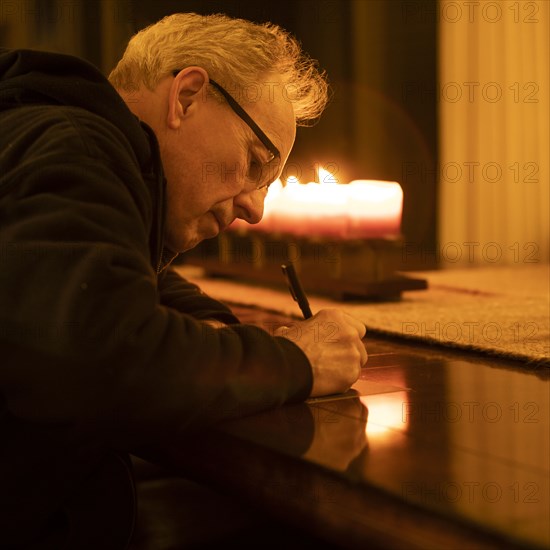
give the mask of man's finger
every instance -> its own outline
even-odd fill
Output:
[[[366,326],[363,322],[349,314],[344,312],[346,316],[346,321],[357,330],[358,334],[361,339],[365,336],[367,330]]]
[[[368,360],[368,353],[365,346],[361,343],[360,351],[361,363],[361,367],[364,367],[366,364]]]

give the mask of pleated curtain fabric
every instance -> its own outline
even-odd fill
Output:
[[[544,0],[519,2],[510,0],[467,2],[441,0],[438,9],[439,35],[439,75],[438,96],[440,128],[439,207],[439,251],[443,265],[450,267],[549,262],[549,155],[550,147],[549,124],[549,13],[550,3]]]

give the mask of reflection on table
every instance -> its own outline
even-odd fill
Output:
[[[167,449],[168,460],[175,466],[241,495],[276,516],[295,523],[343,547],[362,548],[366,543],[391,548],[544,548],[550,545],[549,519],[550,375],[549,369],[530,370],[522,365],[371,338],[369,345],[370,360],[357,383],[347,394],[326,397],[229,422],[197,437],[192,450]]]

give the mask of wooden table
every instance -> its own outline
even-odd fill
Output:
[[[368,336],[366,342],[370,358],[358,382],[348,394],[316,400],[229,422],[201,434],[183,449],[175,446],[165,449],[165,461],[178,471],[245,498],[257,508],[345,548],[469,549],[544,548],[550,547],[549,482],[550,430],[549,423],[550,369],[531,369],[526,365]],[[255,310],[242,309],[236,312],[246,322],[289,321]]]

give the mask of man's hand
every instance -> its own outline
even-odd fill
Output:
[[[344,392],[358,379],[362,366],[366,364],[368,358],[366,349],[362,341],[366,331],[365,325],[361,322],[343,311],[335,309],[323,309],[308,320],[297,322],[289,327],[279,327],[274,334],[290,339],[302,349],[309,359],[313,370],[313,387],[310,396],[315,397]]]

